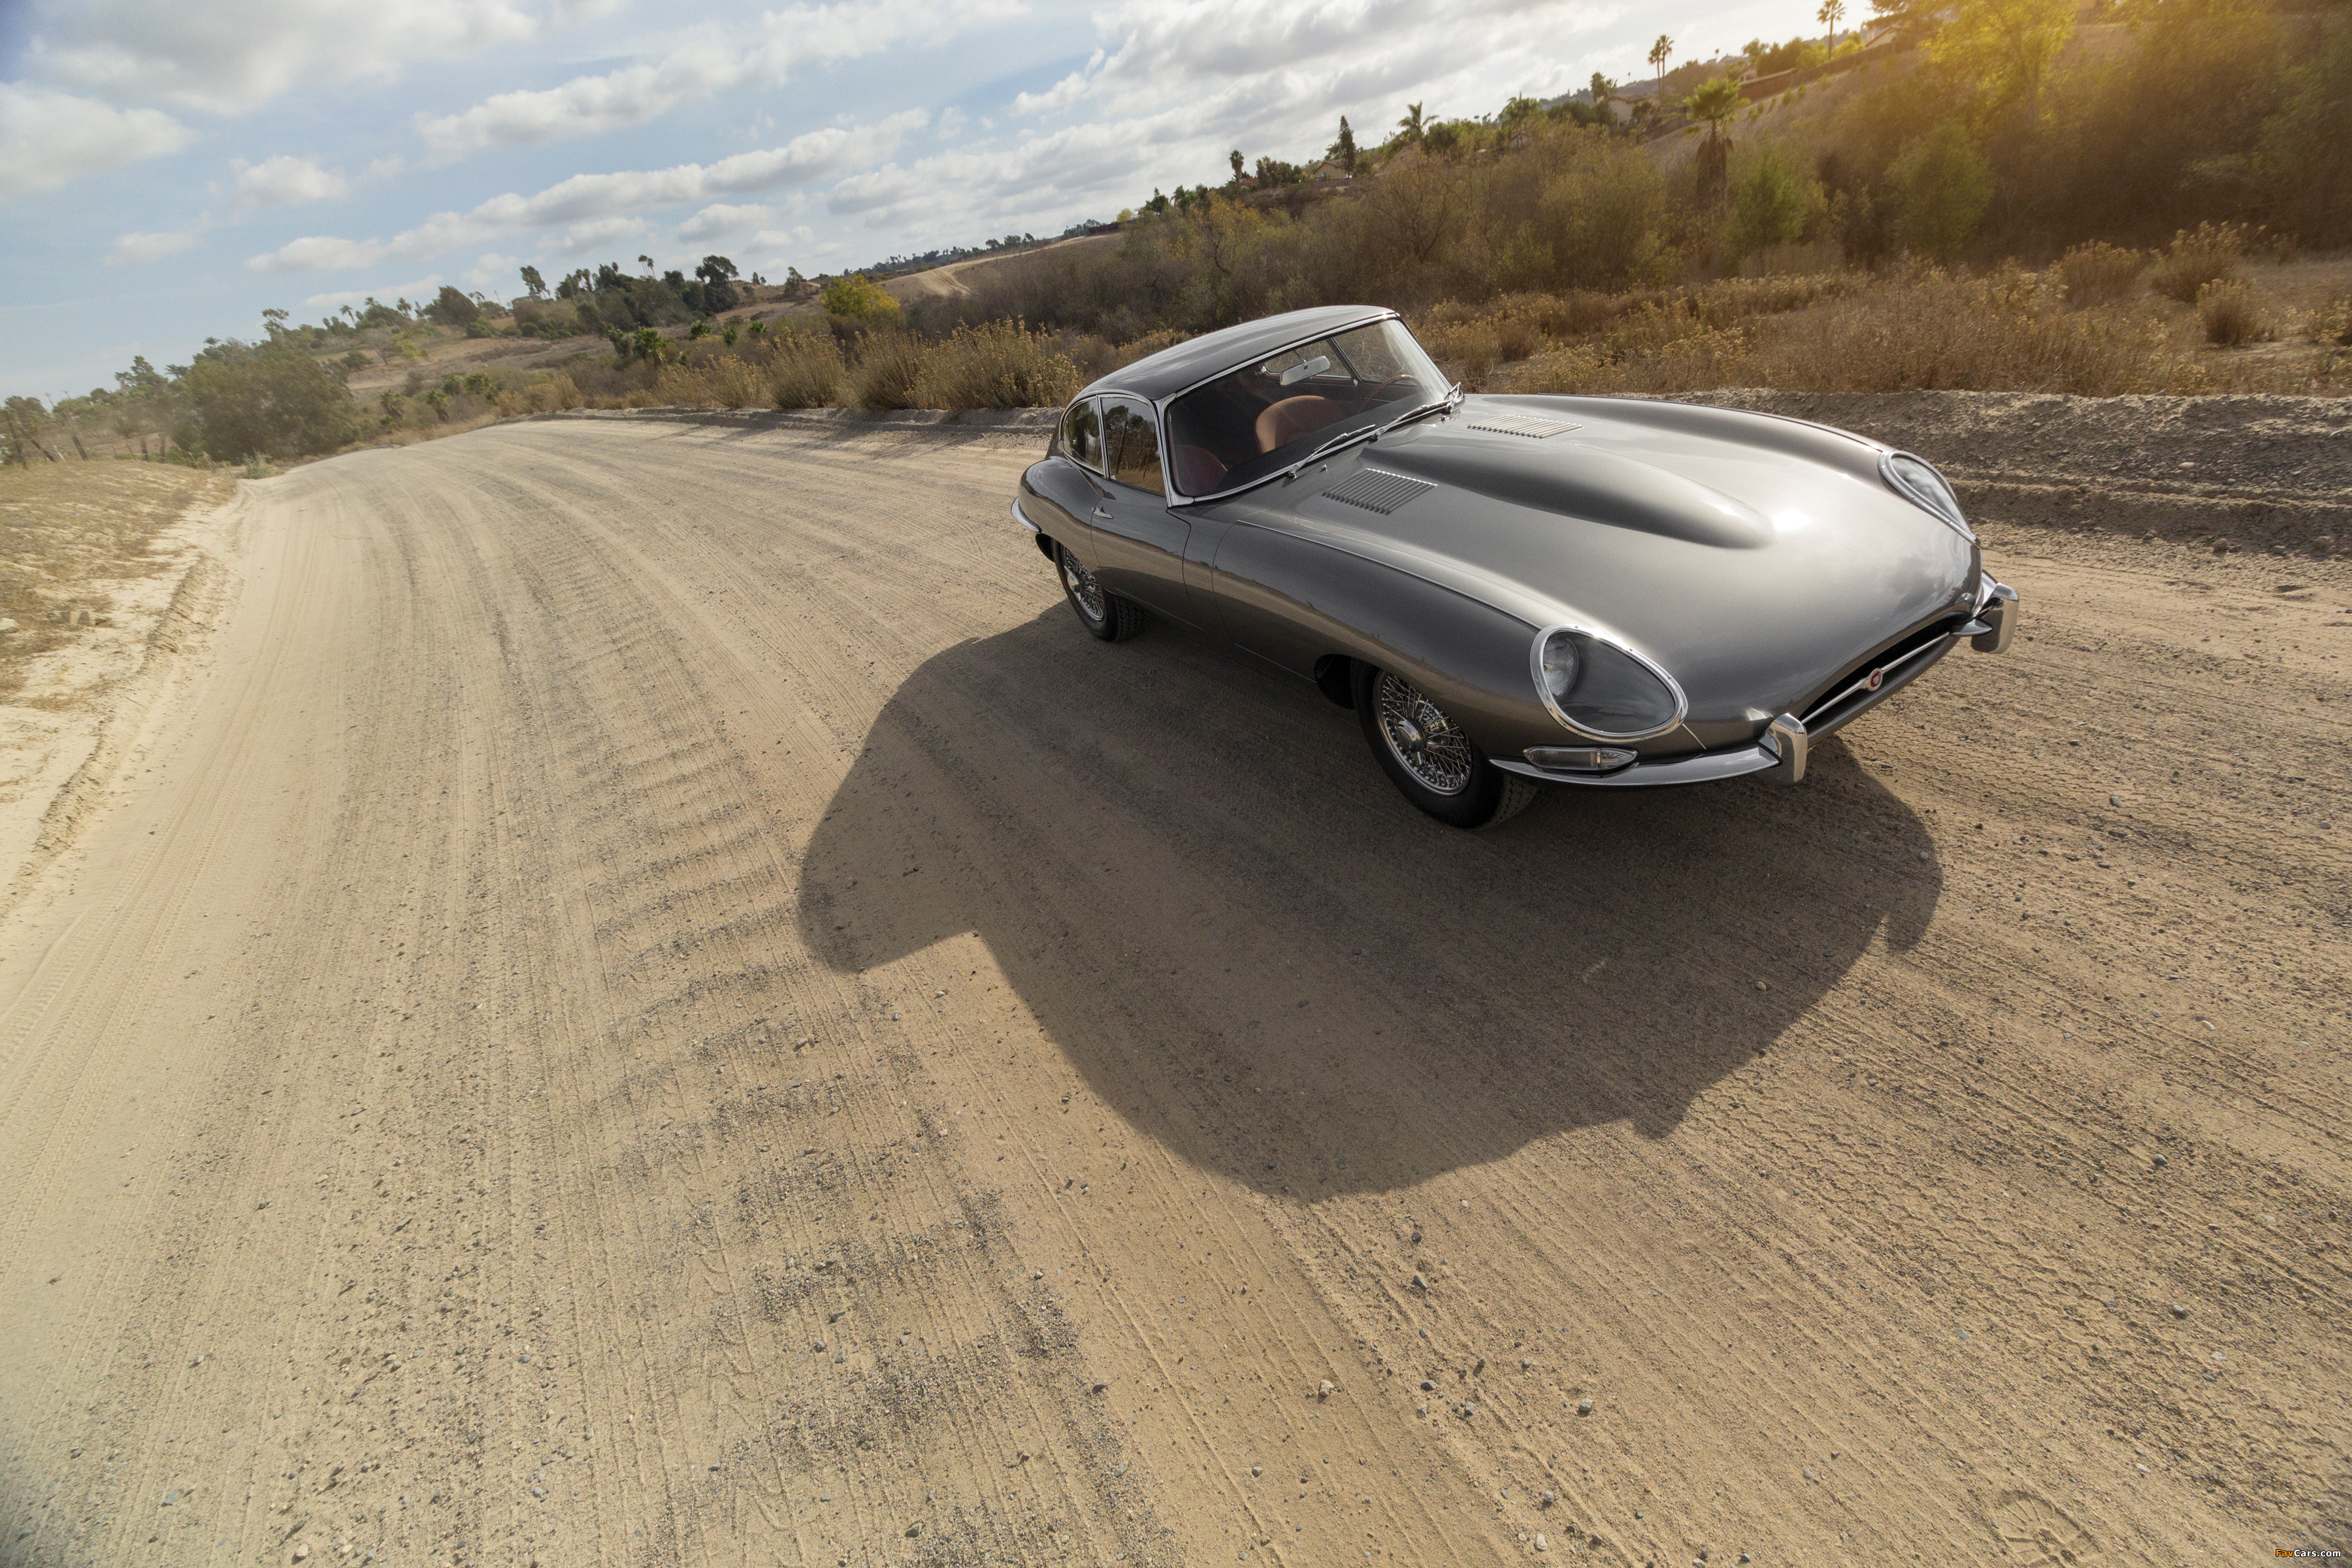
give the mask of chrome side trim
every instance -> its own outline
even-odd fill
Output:
[[[1545,772],[1528,763],[1496,757],[1487,759],[1494,767],[1532,779],[1580,787],[1642,788],[1710,783],[1765,771],[1778,765],[1780,760],[1758,744],[1639,763],[1608,774],[1578,774]]]
[[[1027,518],[1017,498],[1011,502],[1011,514],[1013,521],[1033,534],[1039,534],[1042,531]]]
[[[1617,636],[1580,623],[1557,622],[1538,629],[1530,646],[1529,666],[1532,683],[1539,700],[1555,720],[1575,735],[1604,742],[1619,742],[1643,740],[1662,734],[1680,725],[1688,714],[1688,697],[1669,671]],[[1544,679],[1543,654],[1546,644],[1555,632],[1571,631],[1608,646],[1632,658],[1662,682],[1675,700],[1675,712],[1667,721],[1644,731],[1621,733],[1603,732],[1577,723],[1558,706]]]

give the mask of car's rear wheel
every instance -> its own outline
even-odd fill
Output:
[[[1106,592],[1093,574],[1065,545],[1055,545],[1057,569],[1066,595],[1081,623],[1091,636],[1108,642],[1122,642],[1132,638],[1142,627],[1142,611],[1129,602]]]
[[[1409,801],[1433,817],[1460,828],[1495,826],[1517,815],[1536,798],[1537,784],[1495,767],[1465,732],[1446,713],[1404,677],[1359,662],[1355,669],[1354,703],[1373,756]]]

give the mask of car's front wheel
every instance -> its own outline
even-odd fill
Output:
[[[1354,703],[1374,757],[1405,797],[1423,811],[1449,826],[1473,829],[1496,826],[1516,816],[1536,798],[1537,784],[1495,767],[1465,732],[1417,687],[1398,674],[1359,662],[1354,672]]]
[[[1055,544],[1055,562],[1065,593],[1079,620],[1092,637],[1108,642],[1123,642],[1134,637],[1142,627],[1142,612],[1131,603],[1107,593],[1096,577],[1066,545]]]

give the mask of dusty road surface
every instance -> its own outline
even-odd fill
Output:
[[[234,587],[71,847],[16,892],[0,940],[0,1552],[7,1564],[1222,1563],[2223,1563],[2352,1540],[2347,1263],[2347,576],[2345,568],[1988,523],[1993,558],[2027,595],[2029,634],[2006,658],[1962,654],[1821,752],[1807,784],[1550,798],[1494,835],[1458,835],[1413,815],[1370,762],[1349,714],[1160,628],[1115,648],[1084,638],[1003,501],[1033,440],[614,419],[536,422],[317,465],[248,489],[233,530]]]

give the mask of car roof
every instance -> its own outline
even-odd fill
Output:
[[[1081,396],[1124,391],[1157,401],[1252,362],[1285,346],[1394,313],[1381,306],[1342,305],[1296,310],[1230,327],[1178,343],[1104,376],[1082,390]]]

